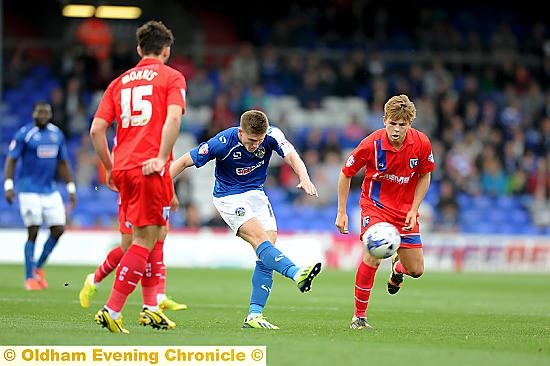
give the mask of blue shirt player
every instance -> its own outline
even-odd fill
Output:
[[[48,257],[54,248],[64,231],[66,222],[65,210],[61,196],[55,185],[56,172],[65,181],[72,207],[76,204],[76,189],[71,177],[71,173],[64,136],[59,128],[50,123],[52,116],[52,109],[50,104],[46,102],[37,102],[34,106],[32,115],[35,123],[25,125],[18,130],[10,144],[4,170],[5,179],[4,183],[5,197],[10,205],[14,200],[14,188],[18,191],[18,196],[21,216],[28,232],[28,237],[25,246],[25,268],[26,272],[25,289],[30,290],[40,290],[48,288],[43,267]],[[43,222],[50,228],[50,235],[46,241],[41,255],[35,264],[34,259],[34,248],[39,229]],[[21,162],[15,187],[14,186],[14,176],[17,159]]]
[[[313,279],[321,272],[321,263],[316,263],[308,266],[298,267],[273,245],[277,237],[277,225],[271,205],[263,189],[267,176],[268,165],[273,152],[279,154],[292,168],[299,178],[298,188],[303,189],[309,196],[317,196],[316,188],[311,181],[304,163],[292,145],[285,137],[282,131],[275,127],[270,127],[267,116],[259,110],[249,110],[242,114],[239,127],[226,129],[179,158],[170,167],[171,176],[175,177],[185,169],[193,165],[199,168],[215,158],[215,183],[212,202],[224,220],[233,231],[252,246],[258,258],[252,277],[252,290],[248,315],[244,321],[242,328],[279,329],[276,325],[270,324],[263,315],[263,309],[266,305],[273,281],[273,270],[293,280],[301,292],[309,292]]]

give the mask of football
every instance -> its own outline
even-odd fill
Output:
[[[387,222],[380,222],[375,224],[374,224],[367,229],[363,236],[363,243],[370,254],[376,258],[383,259],[391,257],[396,252],[400,245],[401,239],[398,229],[393,225]]]

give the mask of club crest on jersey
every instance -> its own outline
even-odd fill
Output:
[[[246,212],[244,207],[239,207],[235,209],[235,212],[236,216],[242,217],[244,216]]]
[[[362,218],[362,225],[363,227],[367,227],[369,224],[370,220],[370,216],[366,216]]]
[[[209,151],[209,147],[207,143],[204,143],[204,144],[200,146],[198,151],[199,155],[207,155]]]
[[[262,146],[261,146],[256,150],[255,150],[253,154],[257,157],[261,159],[265,156],[265,148]]]
[[[432,163],[434,163],[434,158],[433,153],[432,151],[428,157],[428,161]]]
[[[346,163],[346,167],[350,167],[354,164],[355,160],[354,162],[354,156],[352,155],[350,155],[347,160]]]
[[[409,161],[409,166],[411,169],[416,167],[418,164],[418,158],[410,158]]]

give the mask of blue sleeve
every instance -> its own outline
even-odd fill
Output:
[[[8,156],[12,158],[17,159],[21,157],[25,145],[24,138],[26,130],[24,126],[22,128],[18,130],[14,137],[11,141],[9,145]]]
[[[221,157],[223,153],[224,149],[227,145],[227,137],[223,134],[227,131],[222,131],[207,141],[202,143],[190,151],[190,155],[196,167],[199,168],[203,166],[211,160]]]

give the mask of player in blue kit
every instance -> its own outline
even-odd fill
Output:
[[[267,170],[270,159],[274,151],[282,157],[292,168],[299,178],[298,188],[303,189],[309,196],[317,196],[317,191],[308,174],[305,165],[293,146],[286,138],[281,130],[269,125],[268,118],[262,111],[250,110],[242,114],[239,127],[226,129],[179,158],[170,167],[171,176],[175,177],[185,169],[193,165],[198,168],[215,159],[215,183],[212,201],[226,223],[239,237],[251,244],[258,258],[252,277],[252,290],[248,315],[244,321],[242,328],[279,329],[276,325],[271,324],[262,314],[270,293],[273,281],[273,270],[293,280],[301,292],[309,292],[313,279],[321,272],[321,262],[299,268],[273,245],[277,238],[277,226],[272,207],[263,189],[267,176]]]
[[[21,215],[28,232],[28,237],[25,246],[25,270],[26,274],[25,289],[30,290],[39,290],[47,288],[47,284],[43,267],[45,263],[65,229],[66,219],[65,208],[60,194],[56,187],[56,172],[65,181],[72,208],[76,202],[76,188],[72,179],[64,136],[60,129],[51,123],[52,109],[49,103],[40,101],[34,105],[33,114],[34,123],[28,124],[20,128],[9,145],[9,149],[4,168],[4,187],[6,201],[12,204],[15,193],[13,188],[17,188]],[[44,244],[43,251],[37,262],[34,262],[34,248],[39,229],[43,222],[50,228],[50,235]],[[21,167],[14,187],[14,176],[17,160],[21,160]]]

